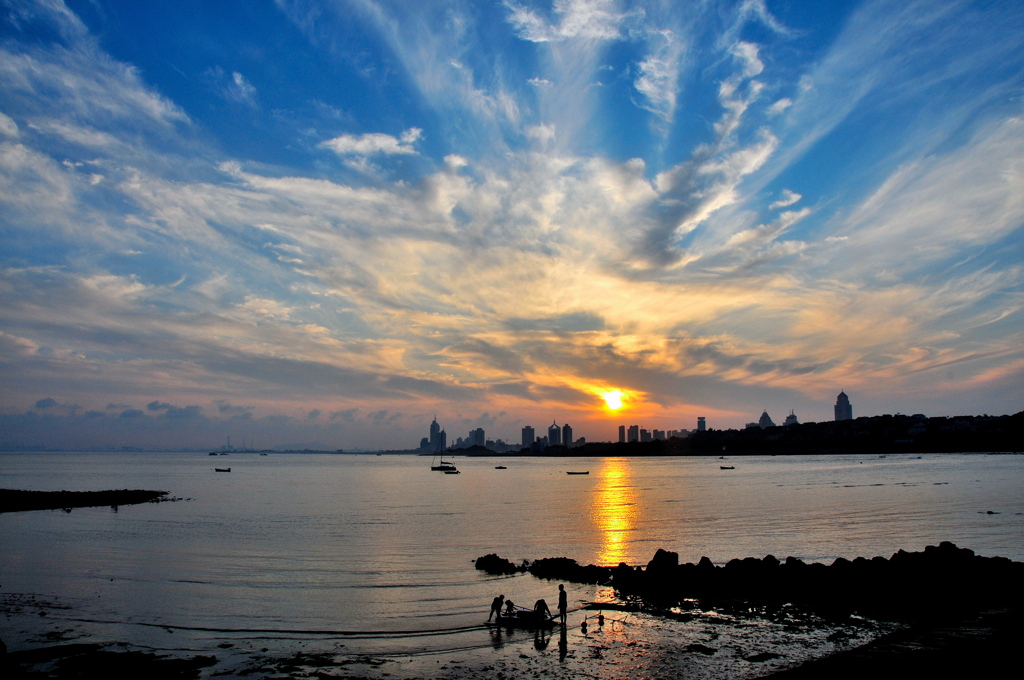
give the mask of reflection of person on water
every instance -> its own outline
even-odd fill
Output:
[[[552,617],[551,616],[551,612],[549,608],[544,599],[540,599],[535,603],[534,610],[535,614],[548,618]]]
[[[493,599],[490,612],[488,618],[488,622],[491,621],[492,616],[496,615],[496,619],[500,621],[501,615],[501,610],[503,605],[504,595],[502,594]]]
[[[561,625],[564,627],[567,621],[567,594],[565,591],[563,584],[559,584],[559,595],[558,606]]]

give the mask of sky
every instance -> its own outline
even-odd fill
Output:
[[[376,2],[372,0],[0,0],[0,448],[192,447],[241,446],[367,449],[416,447],[435,415],[451,442],[479,426],[492,438],[519,441],[522,425],[568,424],[589,441],[613,440],[620,424],[665,429],[742,427],[766,410],[778,424],[793,410],[801,422],[830,420],[839,390],[849,394],[855,414],[1010,414],[1024,409],[1024,8],[1020,1],[899,0],[814,2],[798,0]]]

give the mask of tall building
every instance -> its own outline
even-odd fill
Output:
[[[483,428],[479,428],[470,431],[469,436],[470,446],[485,446],[486,441],[485,436],[485,432]]]
[[[628,442],[635,442],[639,441],[639,425],[631,425],[628,429],[628,433],[627,438]]]
[[[776,426],[772,420],[766,410],[764,410],[758,422],[758,426],[762,429]]]
[[[567,423],[565,423],[562,428],[562,443],[567,447],[572,445],[573,441],[573,434],[571,426]]]
[[[548,429],[548,446],[558,446],[561,442],[561,428],[553,421],[552,425]]]
[[[791,412],[786,418],[784,422],[784,426],[796,425],[799,424],[797,417],[795,416],[795,412],[791,410]]]
[[[527,447],[532,445],[536,441],[535,431],[532,426],[524,426],[522,429],[522,446]]]
[[[853,420],[853,414],[852,405],[844,391],[841,391],[837,398],[834,408],[835,416],[835,421],[849,420]]]
[[[435,416],[431,424],[429,432],[429,450],[435,452],[444,451],[446,447],[446,438],[437,421]]]
[[[641,442],[648,442],[652,441],[651,432],[645,429],[640,429],[639,433]]]
[[[625,443],[626,439],[626,430],[625,426],[621,425],[618,428],[618,439],[619,443]]]
[[[706,421],[705,417],[697,417],[697,431],[702,432],[706,431]]]

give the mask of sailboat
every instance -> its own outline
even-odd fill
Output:
[[[436,457],[432,459],[431,470],[434,471],[440,471],[453,474],[458,472],[456,466],[451,461],[444,461],[442,453],[439,463],[435,464]]]

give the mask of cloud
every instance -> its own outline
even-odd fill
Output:
[[[19,135],[19,129],[16,122],[4,113],[0,112],[0,134],[10,138],[17,138]]]
[[[792,205],[799,201],[803,196],[788,189],[784,189],[779,199],[770,204],[769,210],[775,210],[779,208],[787,207]]]
[[[48,409],[56,407],[58,404],[53,398],[47,397],[38,400],[35,404],[35,408],[40,409]]]
[[[157,401],[153,401],[148,403],[146,407],[148,411],[155,411],[168,409],[173,408],[170,404]]]
[[[654,33],[651,41],[657,44],[652,53],[638,63],[637,68],[638,75],[634,83],[636,90],[646,98],[643,107],[655,114],[665,123],[671,123],[676,109],[682,58],[686,47],[670,30],[662,30]]]
[[[399,138],[380,133],[370,133],[358,136],[344,135],[322,142],[320,146],[331,149],[340,155],[359,155],[366,156],[378,154],[389,155],[416,154],[413,144],[422,136],[422,130],[418,128],[410,128],[401,134]]]
[[[546,42],[570,39],[613,40],[621,38],[624,25],[630,20],[638,16],[640,12],[620,13],[615,11],[615,3],[610,0],[555,0],[552,13],[558,17],[557,23],[548,21],[537,13],[515,2],[509,0],[505,3],[509,11],[508,21],[521,39],[532,42]]]
[[[142,410],[134,409],[127,409],[122,412],[119,417],[123,419],[128,419],[143,418],[146,416]]]

